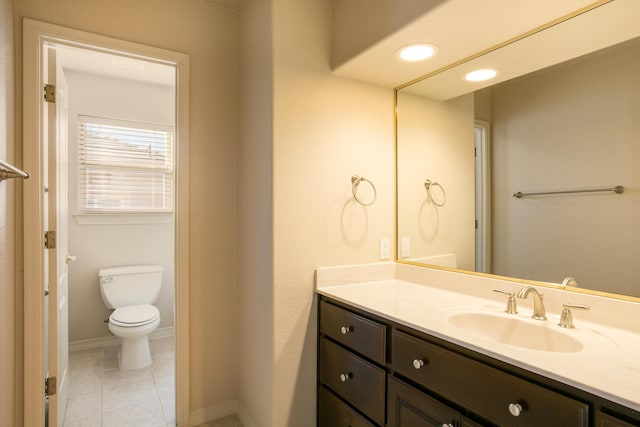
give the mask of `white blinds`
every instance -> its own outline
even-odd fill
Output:
[[[79,209],[84,213],[168,213],[173,211],[174,165],[173,129],[169,126],[116,120],[86,116],[78,116]]]

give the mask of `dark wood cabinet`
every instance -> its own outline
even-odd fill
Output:
[[[477,427],[481,426],[548,427],[640,427],[640,413],[584,391],[492,358],[334,300],[321,296],[319,306],[318,367],[318,425],[322,427],[431,427]]]
[[[598,412],[596,418],[596,427],[636,427],[640,426],[640,422],[632,423],[628,422],[616,417],[600,412]]]
[[[385,374],[384,370],[366,361],[358,356],[323,337],[320,346],[320,364],[319,377],[322,384],[350,403],[379,425],[384,425]]]
[[[321,301],[319,310],[318,371],[319,386],[318,391],[318,425],[324,427],[338,427],[385,426],[386,360],[386,325],[372,320],[325,301]]]
[[[320,387],[318,393],[319,404],[318,423],[319,427],[374,427],[375,425],[371,423],[325,387]]]
[[[451,400],[493,423],[500,425],[531,427],[558,425],[565,427],[589,427],[589,405],[585,403],[562,395],[443,348],[394,329],[392,336],[392,366],[394,371],[447,399]]]
[[[394,377],[390,376],[388,380],[388,387],[387,410],[388,416],[387,427],[453,427],[458,426],[462,415],[448,406],[412,387]]]

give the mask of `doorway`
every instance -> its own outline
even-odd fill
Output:
[[[482,120],[476,120],[474,128],[475,172],[475,271],[489,273],[491,269],[491,191],[490,132],[490,123]]]
[[[156,235],[157,227],[163,227],[173,250],[162,255],[165,261],[153,262],[153,256],[127,263],[104,259],[84,267],[88,272],[97,265],[108,267],[118,264],[165,264],[164,301],[162,294],[157,304],[165,306],[165,331],[175,322],[175,339],[166,340],[155,349],[159,353],[166,350],[168,341],[175,350],[175,357],[164,363],[164,368],[175,372],[175,386],[152,376],[152,383],[165,389],[174,388],[175,414],[163,411],[166,421],[188,424],[188,254],[187,193],[188,101],[188,56],[181,54],[108,38],[31,20],[24,20],[24,165],[33,173],[31,182],[24,186],[25,210],[25,425],[62,425],[70,389],[67,345],[77,337],[71,349],[86,356],[92,345],[102,350],[99,357],[101,368],[116,368],[109,344],[117,343],[105,333],[103,324],[98,325],[102,333],[79,332],[65,326],[65,316],[69,314],[72,325],[85,316],[74,312],[73,306],[65,312],[62,308],[73,303],[73,272],[68,276],[71,284],[70,293],[66,292],[66,264],[76,259],[78,264],[100,251],[100,241],[105,242],[105,227],[109,227],[108,234],[113,235],[114,227],[124,227],[130,238],[136,238],[132,231],[156,226],[154,231],[138,238],[143,241]],[[71,155],[66,157],[61,130],[67,129],[74,140],[77,125],[64,126],[64,99],[74,92],[96,94],[96,87],[90,85],[102,82],[127,81],[130,86],[135,74],[148,86],[150,78],[169,79],[172,100],[170,118],[175,144],[172,153],[175,163],[174,183],[170,183],[173,198],[171,213],[162,215],[87,215],[79,207],[82,184],[75,184],[77,143],[71,144]],[[79,275],[75,283],[90,282],[81,288],[89,293],[75,297],[82,308],[92,307],[87,313],[99,311],[98,288],[97,277],[87,278]],[[132,120],[147,125],[168,120],[143,119],[122,113],[126,109],[121,104],[112,115],[93,110],[98,119]],[[60,91],[58,103],[42,98],[55,74],[58,86],[63,86],[63,74],[72,80],[68,91]],[[67,235],[73,237],[70,247],[82,253],[69,254],[65,244]],[[61,176],[70,178],[69,200]],[[74,110],[67,116],[75,123],[79,112]],[[65,203],[77,214],[70,217],[65,212]],[[139,73],[146,68],[155,69],[156,73]],[[79,90],[83,78],[89,86]],[[42,385],[45,381],[48,389],[46,398]],[[104,398],[106,392],[101,388],[99,397]],[[143,248],[133,252],[151,252]],[[166,409],[174,405],[165,401]],[[87,246],[89,240],[98,246]],[[127,246],[125,239],[120,251]],[[158,399],[161,392],[156,388]]]

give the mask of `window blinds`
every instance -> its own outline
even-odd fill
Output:
[[[86,116],[78,116],[78,124],[79,208],[82,213],[169,213],[173,211],[174,185],[174,156],[173,129],[169,126],[125,121]]]

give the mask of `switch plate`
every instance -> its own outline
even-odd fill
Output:
[[[390,257],[390,239],[388,238],[384,238],[380,239],[380,245],[379,249],[380,255],[380,260],[388,260]]]
[[[401,249],[400,258],[409,258],[410,256],[410,238],[408,237],[405,237],[401,238]]]

